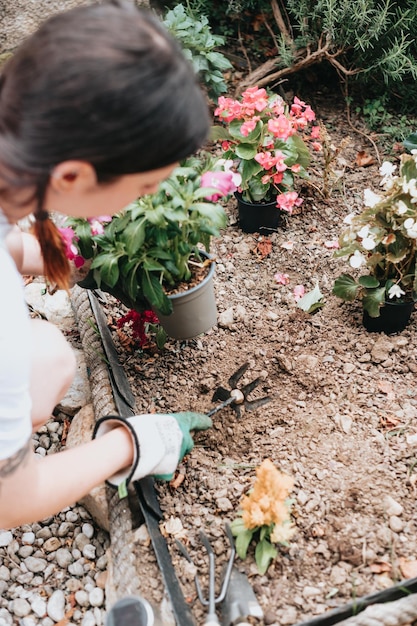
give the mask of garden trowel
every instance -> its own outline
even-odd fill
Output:
[[[231,573],[227,592],[222,604],[222,626],[251,626],[247,620],[250,616],[259,619],[263,619],[263,611],[258,601],[246,575],[234,567]]]

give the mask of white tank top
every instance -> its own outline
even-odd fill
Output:
[[[10,457],[26,444],[31,435],[31,414],[30,381],[32,354],[31,324],[24,297],[23,280],[6,248],[5,239],[11,227],[0,208],[0,460]]]

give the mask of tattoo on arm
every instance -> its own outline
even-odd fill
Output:
[[[19,467],[24,465],[28,460],[31,448],[31,439],[24,446],[13,455],[7,459],[0,466],[0,480],[7,478],[13,474]]]

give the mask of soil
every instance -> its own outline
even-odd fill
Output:
[[[334,277],[349,269],[345,260],[335,258],[330,242],[337,239],[344,216],[360,207],[364,188],[379,188],[378,156],[384,160],[384,149],[375,136],[371,141],[348,125],[343,101],[316,93],[312,105],[328,132],[333,160],[327,171],[329,198],[323,197],[323,164],[318,161],[311,182],[300,191],[305,200],[298,214],[286,217],[277,231],[268,238],[240,231],[235,201],[228,203],[229,224],[210,250],[217,259],[215,286],[220,323],[201,337],[187,341],[167,340],[164,350],[123,348],[115,331],[114,339],[141,413],[192,411],[206,413],[217,405],[211,400],[218,386],[228,387],[231,375],[246,362],[250,365],[237,386],[261,377],[260,384],[250,393],[251,400],[269,395],[270,402],[252,411],[243,408],[240,418],[230,405],[213,415],[213,429],[195,434],[195,447],[180,465],[175,483],[157,483],[165,530],[177,573],[197,623],[202,624],[206,609],[198,601],[193,580],[194,570],[177,549],[174,539],[179,536],[193,558],[206,593],[208,557],[198,532],[203,530],[215,549],[217,581],[230,550],[224,526],[237,516],[242,495],[254,485],[255,469],[266,458],[295,479],[292,513],[296,531],[289,547],[282,547],[264,576],[257,572],[252,545],[245,561],[235,560],[240,570],[246,573],[264,612],[264,621],[257,624],[295,624],[405,579],[417,576],[417,524],[415,510],[417,475],[417,360],[415,314],[404,332],[389,336],[364,330],[360,303],[343,303],[331,294]],[[315,314],[307,314],[297,307],[292,291],[297,284],[311,290],[318,283],[326,302]],[[106,310],[113,321],[126,310],[113,302]],[[273,279],[277,271],[289,275],[289,285],[279,284]],[[360,153],[369,158],[366,166],[357,165]],[[150,589],[148,598],[157,598],[161,590]],[[358,121],[359,131],[367,131]]]

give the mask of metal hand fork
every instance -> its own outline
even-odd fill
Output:
[[[221,603],[224,599],[226,595],[232,571],[235,554],[234,539],[229,525],[226,525],[226,531],[229,541],[231,547],[231,551],[224,576],[219,595],[216,597],[215,586],[215,555],[211,545],[206,535],[200,531],[200,538],[207,551],[209,559],[209,577],[208,598],[204,597],[198,575],[196,574],[194,579],[198,597],[202,605],[208,607],[208,612],[203,626],[218,626],[220,623],[217,616],[215,608],[217,604]],[[178,540],[176,540],[178,547],[187,560],[194,565],[193,560],[183,544]]]

